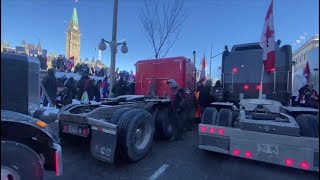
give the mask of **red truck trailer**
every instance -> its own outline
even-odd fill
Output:
[[[141,60],[136,63],[136,95],[142,95],[149,96],[153,93],[154,96],[164,98],[170,94],[170,89],[166,82],[170,79],[174,79],[181,88],[188,89],[193,93],[195,89],[195,67],[191,60],[187,58],[179,56],[181,57],[175,57],[159,59],[155,59]]]

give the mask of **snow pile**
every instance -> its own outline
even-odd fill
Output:
[[[45,111],[43,113],[44,116],[48,116],[53,113],[53,114],[57,114],[59,111],[59,109],[52,107],[44,107]]]
[[[58,78],[61,78],[65,76],[67,78],[73,77],[74,79],[78,81],[79,79],[80,81],[81,75],[74,73],[58,72],[57,71],[55,75],[57,79]],[[104,79],[104,77],[90,76],[89,77],[91,78],[97,80],[95,81],[102,80]]]
[[[81,104],[81,102],[75,99],[73,99],[72,102],[72,104]]]
[[[98,102],[97,102],[93,100],[94,101],[90,101],[91,106],[92,105],[97,105],[102,103]]]

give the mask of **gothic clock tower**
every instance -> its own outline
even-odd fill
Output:
[[[70,57],[74,56],[75,60],[75,65],[79,63],[80,61],[80,29],[78,21],[77,12],[76,8],[74,8],[73,11],[72,17],[70,22],[69,22],[66,34],[66,50],[65,54],[66,58],[70,58]]]

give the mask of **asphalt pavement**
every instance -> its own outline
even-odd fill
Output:
[[[260,180],[314,180],[319,179],[319,173],[300,170],[251,160],[244,159],[198,149],[197,144],[198,138],[195,126],[193,131],[189,131],[185,133],[184,141],[171,142],[162,140],[155,140],[153,144],[152,151],[143,159],[135,163],[128,163],[121,160],[112,165],[97,160],[91,157],[88,144],[84,143],[79,144],[73,143],[62,144],[63,150],[63,175],[59,177],[50,172],[45,172],[45,180],[123,180],[156,180],[206,180]]]

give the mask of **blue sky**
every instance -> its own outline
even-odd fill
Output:
[[[81,44],[81,59],[95,57],[97,60],[98,52],[94,50],[102,37],[111,41],[113,0],[79,0],[77,5],[74,0],[1,0],[1,40],[7,40],[11,46],[20,45],[23,39],[30,43],[37,44],[39,37],[42,47],[58,54],[65,54],[65,33],[67,25],[71,18],[73,6],[78,8],[78,16],[82,35]],[[188,17],[185,22],[179,39],[167,56],[185,56],[192,59],[192,50],[197,51],[197,61],[195,65],[199,66],[201,58],[205,54],[209,60],[211,41],[213,45],[213,55],[221,52],[226,44],[230,47],[235,44],[259,41],[267,9],[272,0],[185,0],[185,10]],[[307,39],[319,32],[319,0],[274,0],[275,37],[282,40],[282,44],[293,44],[302,34]],[[118,29],[117,40],[126,39],[129,50],[127,54],[118,53],[116,65],[119,69],[133,70],[135,61],[143,59],[153,58],[153,51],[143,31],[139,17],[143,4],[143,0],[119,0]],[[102,53],[102,60],[106,65],[110,66],[110,48]],[[213,59],[213,72],[221,61],[221,55]],[[300,44],[296,43],[293,48],[297,48]]]

